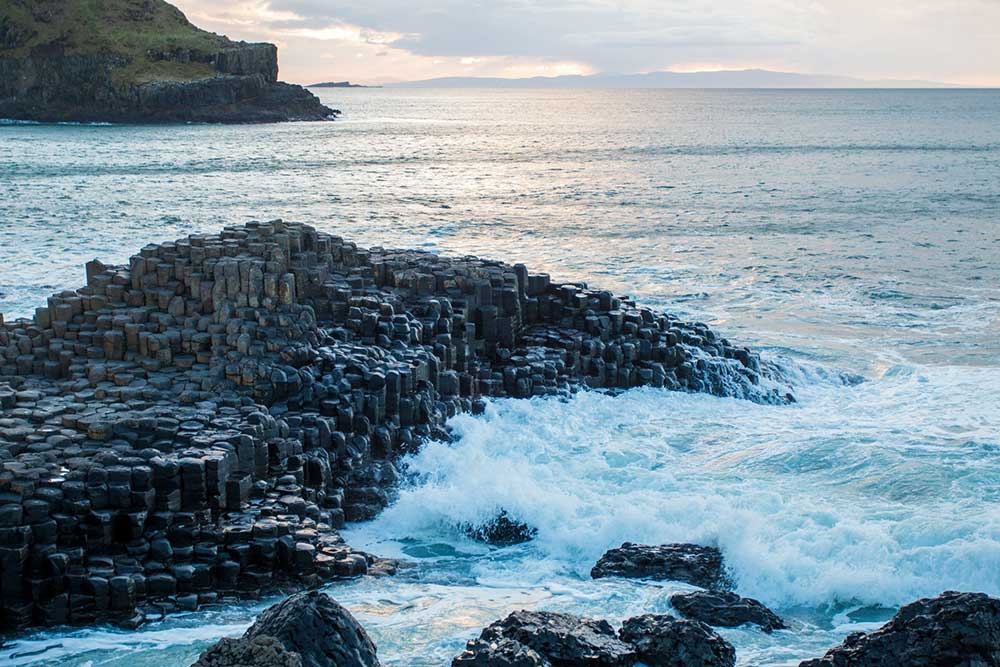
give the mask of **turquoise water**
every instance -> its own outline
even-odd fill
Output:
[[[366,580],[330,588],[372,631],[385,666],[443,665],[484,625],[515,607],[557,609],[613,618],[670,608],[666,598],[681,585],[588,579],[589,567],[607,547],[625,541],[698,541],[720,545],[742,592],[766,602],[792,622],[792,629],[768,635],[749,629],[726,630],[742,665],[794,665],[841,641],[849,631],[877,626],[901,603],[950,588],[1000,592],[1000,91],[461,91],[327,90],[319,94],[346,113],[340,122],[252,127],[2,126],[0,134],[0,310],[8,317],[28,314],[49,292],[82,284],[85,260],[122,261],[140,245],[250,219],[298,219],[361,242],[494,256],[636,296],[641,302],[700,319],[782,361],[797,379],[798,405],[779,407],[640,389],[615,397],[587,393],[568,401],[498,401],[481,418],[457,417],[458,442],[430,445],[408,462],[413,479],[382,517],[347,531],[350,543],[418,564],[394,579]],[[246,605],[176,617],[129,634],[103,629],[38,633],[0,650],[0,662],[13,665],[182,665],[220,635],[241,632],[261,607]],[[466,541],[456,526],[488,515],[501,505],[539,529],[534,543],[496,551]],[[840,382],[841,370],[865,377],[856,386]]]

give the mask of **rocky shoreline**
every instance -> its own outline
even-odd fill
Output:
[[[651,612],[627,619],[616,629],[608,621],[555,612],[518,610],[489,625],[450,662],[453,667],[736,667],[737,650],[704,621]],[[800,667],[1000,667],[1000,600],[980,593],[946,592],[936,597],[920,599],[903,607],[889,622],[871,633],[855,632],[821,658],[802,661]],[[193,667],[380,667],[376,645],[353,615],[323,592],[299,593],[264,611],[241,638],[224,638],[203,652]]]
[[[556,395],[582,388],[621,389],[645,385],[781,404],[794,399],[771,382],[778,372],[745,348],[734,346],[703,324],[688,323],[581,284],[560,284],[523,266],[469,257],[450,259],[419,251],[364,248],[304,225],[273,220],[143,248],[126,266],[86,265],[87,287],[55,294],[32,318],[2,323],[0,333],[0,629],[116,620],[131,626],[174,609],[191,609],[229,595],[254,596],[271,588],[311,587],[332,579],[393,571],[393,565],[350,549],[336,532],[345,522],[370,519],[385,506],[399,474],[394,461],[429,438],[446,438],[445,420],[461,411],[479,411],[484,398]]]

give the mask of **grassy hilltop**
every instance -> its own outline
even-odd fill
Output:
[[[273,44],[238,42],[193,26],[179,9],[162,0],[0,0],[0,118],[47,121],[176,122],[276,122],[292,120],[326,120],[336,114],[306,89],[278,81],[277,49]]]
[[[200,29],[190,23],[179,9],[161,0],[0,0],[0,48],[4,57],[13,58],[26,57],[38,48],[62,48],[66,56],[113,54],[121,56],[129,63],[115,69],[114,76],[119,83],[141,83],[154,80],[186,81],[213,76],[216,72],[209,63],[163,58],[156,55],[188,51],[197,54],[211,54],[238,45],[226,37]]]

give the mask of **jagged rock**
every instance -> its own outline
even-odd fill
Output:
[[[509,546],[531,541],[537,534],[537,529],[513,518],[505,510],[501,510],[497,516],[487,522],[474,526],[466,527],[465,532],[475,540],[498,546]]]
[[[614,576],[632,578],[644,578],[681,581],[708,588],[728,589],[730,583],[724,572],[722,554],[718,548],[689,544],[642,545],[625,542],[620,547],[608,550],[591,570],[591,577],[596,578]]]
[[[842,645],[829,650],[824,657],[801,662],[801,667],[1000,667],[1000,599],[980,593],[964,593],[948,591],[935,598],[924,598],[904,606],[888,623],[872,633],[857,632],[848,636]]]
[[[274,637],[259,636],[253,639],[241,639],[224,638],[202,653],[198,661],[191,667],[302,667],[301,657],[297,653],[289,651]]]
[[[766,632],[786,628],[781,618],[757,600],[741,597],[735,593],[726,591],[693,591],[693,592],[673,594],[670,598],[671,605],[685,617],[703,622],[714,626],[733,627],[749,623],[758,625]]]
[[[468,641],[465,651],[454,659],[452,663],[452,667],[552,667],[552,663],[536,651],[516,640],[502,637],[488,640],[481,638]]]
[[[563,613],[522,610],[515,612],[485,628],[478,639],[469,642],[465,651],[453,660],[453,667],[477,666],[500,667],[505,665],[529,667],[551,665],[555,667],[572,667],[585,665],[593,667],[629,667],[635,663],[635,653],[632,647],[618,639],[614,630],[607,621],[589,619]]]
[[[645,614],[625,621],[619,633],[620,639],[635,647],[638,659],[650,667],[733,667],[735,663],[735,650],[731,645],[707,625],[698,621],[675,618],[669,615]]]
[[[377,667],[379,663],[376,654],[376,648],[366,632],[351,614],[326,594],[316,591],[294,594],[280,603],[264,611],[254,624],[248,629],[243,639],[251,641],[261,637],[272,637],[282,644],[285,649],[299,655],[302,667]]]

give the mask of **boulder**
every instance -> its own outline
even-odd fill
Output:
[[[683,616],[706,623],[713,626],[733,627],[749,623],[758,625],[766,632],[786,627],[781,618],[757,600],[743,597],[729,591],[694,591],[687,593],[679,593],[671,596],[670,601],[673,607]]]
[[[650,667],[733,667],[735,663],[735,650],[730,644],[707,625],[699,621],[675,618],[669,615],[645,614],[625,621],[619,633],[621,639],[635,647],[638,659]]]
[[[316,591],[311,591],[293,595],[276,605],[266,609],[240,640],[223,639],[203,654],[196,666],[201,667],[220,667],[231,664],[245,667],[379,667],[375,646],[365,631],[351,614],[326,594]],[[275,650],[272,641],[277,641],[285,651],[298,656],[298,662],[288,662],[293,659]],[[254,659],[248,662],[224,662],[234,656]]]
[[[801,662],[800,667],[1000,667],[1000,599],[980,593],[963,593],[948,591],[935,598],[924,598],[904,606],[888,623],[872,633],[853,633],[839,646],[829,650],[824,657]]]
[[[531,541],[537,534],[537,529],[510,516],[505,509],[501,509],[497,516],[487,522],[473,526],[466,526],[465,533],[475,540],[498,546],[509,546]]]
[[[608,550],[591,570],[591,577],[596,578],[615,576],[633,578],[644,578],[681,581],[706,588],[719,589],[729,589],[730,583],[724,572],[722,554],[718,548],[689,544],[642,545],[625,542],[620,547]]]
[[[611,625],[603,620],[595,620],[562,613],[523,610],[515,612],[485,628],[479,638],[468,643],[465,651],[453,660],[453,667],[479,666],[542,667],[572,667],[586,665],[590,667],[629,667],[635,663],[636,656],[633,648],[619,639]]]
[[[251,640],[240,638],[224,638],[202,653],[199,659],[192,667],[302,667],[301,656],[297,653],[289,651],[275,638],[261,635]]]

